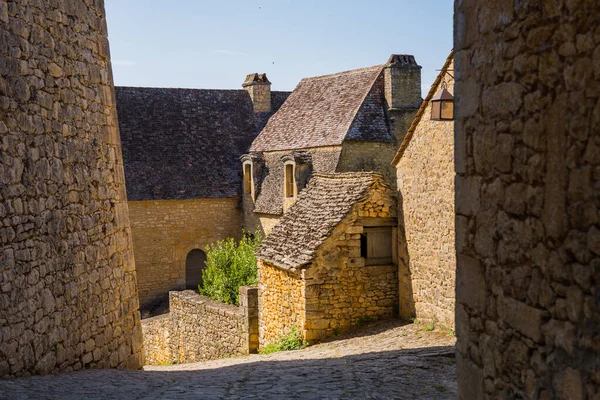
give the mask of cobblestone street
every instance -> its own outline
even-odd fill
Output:
[[[145,371],[91,370],[56,375],[5,380],[0,381],[0,399],[156,399],[407,399],[456,399],[456,386],[454,356],[454,336],[438,331],[425,331],[423,326],[410,324],[404,325],[395,320],[377,322],[329,341],[302,350],[179,365],[146,367]]]

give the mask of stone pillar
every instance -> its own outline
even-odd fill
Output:
[[[0,325],[0,377],[51,373],[91,368],[140,368],[143,364],[142,337],[131,236],[126,199],[123,168],[103,0],[8,1],[0,0],[0,148]]]
[[[568,1],[528,1],[463,0],[455,2],[455,157],[457,282],[456,313],[458,392],[460,399],[530,398],[535,399],[600,399],[600,306],[599,297],[600,263],[600,73],[600,3],[596,0]]]
[[[248,75],[242,85],[243,88],[247,90],[250,95],[253,105],[254,111],[258,113],[263,112],[271,112],[271,83],[268,79],[265,73],[261,74],[254,73]]]
[[[247,337],[248,349],[249,353],[257,353],[259,345],[258,307],[258,286],[244,286],[239,288],[239,294],[240,306],[244,312],[244,326]]]

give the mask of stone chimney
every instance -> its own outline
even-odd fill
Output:
[[[255,73],[247,75],[242,87],[247,90],[251,98],[255,112],[271,112],[271,83],[268,79],[265,73],[261,74]]]
[[[388,60],[384,68],[385,88],[385,96],[388,106],[392,110],[405,110],[418,109],[422,103],[421,92],[421,67],[416,62],[414,56],[408,55],[392,54]]]

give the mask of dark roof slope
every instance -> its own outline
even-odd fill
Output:
[[[354,172],[352,173],[315,174],[305,189],[299,195],[293,206],[284,214],[268,236],[263,241],[257,252],[257,257],[285,269],[294,269],[302,267],[312,261],[318,249],[330,235],[333,230],[351,210],[356,203],[367,198],[371,185],[380,184],[385,184],[381,175],[373,172]]]
[[[414,134],[429,103],[435,94],[444,76],[448,71],[454,57],[454,50],[452,50],[446,60],[440,72],[431,87],[427,95],[416,114],[407,133],[396,154],[392,162],[393,166],[397,165],[409,144]]]
[[[251,100],[246,90],[222,90],[116,87],[117,108],[124,163],[128,200],[215,198],[235,197],[240,195],[241,181],[239,157],[248,151],[252,141],[273,113],[254,113]],[[275,112],[288,96],[289,92],[272,92],[272,107]]]
[[[390,141],[391,137],[384,117],[383,94],[383,65],[317,77],[302,79],[298,85],[281,108],[270,120],[252,144],[251,151],[270,151],[341,145],[346,138],[357,115],[361,117],[355,122],[356,129],[349,139],[363,141]],[[374,86],[380,86],[378,95],[369,96]],[[357,132],[366,125],[370,125],[363,136]]]

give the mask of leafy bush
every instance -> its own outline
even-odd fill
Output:
[[[258,231],[253,234],[244,232],[238,244],[232,237],[207,246],[207,254],[206,267],[202,274],[203,284],[199,289],[200,293],[215,300],[229,304],[239,305],[239,287],[257,284],[257,262],[254,253],[262,238]]]
[[[293,350],[298,350],[306,347],[310,344],[303,339],[302,335],[299,329],[294,326],[292,326],[287,334],[280,336],[277,342],[270,344],[266,346],[262,349],[261,354],[270,354],[275,352]]]

